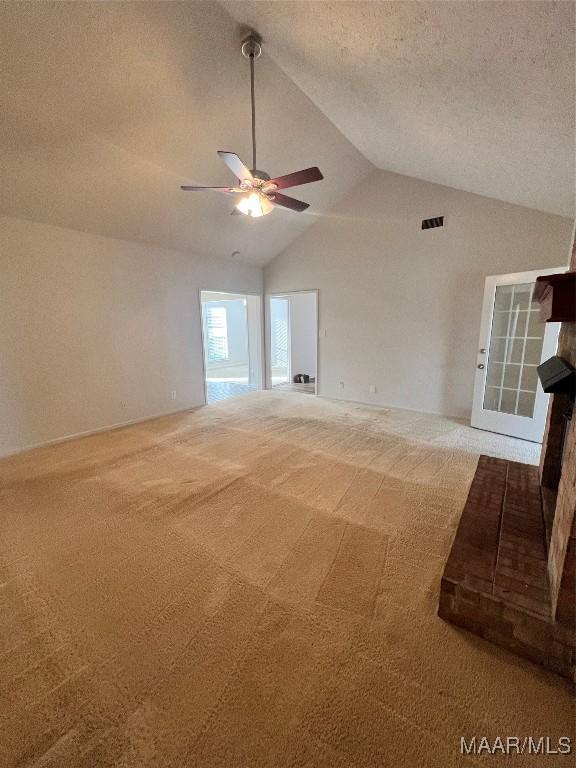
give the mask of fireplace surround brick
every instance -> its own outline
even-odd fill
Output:
[[[573,680],[576,661],[576,652],[570,627],[553,620],[547,576],[547,555],[540,497],[538,469],[532,466],[481,456],[441,583],[439,610],[440,617]]]
[[[540,464],[540,479],[545,498],[552,499],[553,510],[548,562],[548,572],[551,594],[552,611],[555,619],[576,634],[576,557],[575,553],[576,539],[576,415],[572,418],[565,440],[564,457],[561,464],[562,437],[564,429],[562,419],[568,403],[567,395],[552,395],[549,407],[547,423]],[[558,344],[558,355],[576,368],[576,322],[562,322]],[[572,241],[570,271],[576,271],[576,229]],[[573,301],[576,307],[576,293]]]
[[[567,394],[551,395],[539,468],[481,456],[441,582],[438,615],[504,648],[552,670],[576,683],[576,415],[567,426],[564,415],[571,404]],[[576,368],[576,322],[562,322],[557,354]],[[576,272],[576,244],[573,234],[570,269]]]

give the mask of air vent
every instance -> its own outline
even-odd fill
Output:
[[[436,217],[422,220],[421,226],[422,230],[433,228],[442,227],[444,226],[444,216]]]

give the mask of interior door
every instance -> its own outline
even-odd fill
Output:
[[[476,370],[471,426],[536,442],[542,442],[549,398],[543,391],[537,376],[537,366],[544,360],[555,354],[560,323],[540,323],[538,305],[533,302],[533,293],[536,277],[540,275],[553,274],[566,271],[566,267],[494,276],[486,278]]]
[[[271,352],[270,356],[271,366],[271,385],[276,386],[290,382],[290,312],[289,299],[285,297],[273,296],[270,300],[270,336]]]

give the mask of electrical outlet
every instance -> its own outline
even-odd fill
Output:
[[[338,385],[340,389],[344,389],[344,382],[342,381],[340,381]]]
[[[128,404],[126,400],[121,400],[121,406],[123,409],[127,408],[127,406]]]
[[[176,400],[176,390],[172,390],[171,392],[170,390],[170,399],[172,400]]]
[[[369,392],[372,394],[376,393],[377,389],[375,384],[370,384],[369,388]]]

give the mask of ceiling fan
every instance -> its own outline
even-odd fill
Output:
[[[248,169],[236,154],[226,151],[218,151],[218,154],[238,179],[238,185],[226,187],[180,186],[183,191],[199,191],[210,190],[226,194],[241,195],[232,214],[240,213],[253,217],[258,217],[268,214],[277,206],[283,207],[298,212],[306,210],[309,204],[283,194],[278,191],[321,180],[323,176],[318,167],[312,167],[285,175],[273,178],[263,171],[258,170],[256,164],[254,62],[262,53],[261,40],[257,34],[251,33],[242,43],[241,51],[243,56],[249,60],[250,68],[252,131],[252,169]]]

